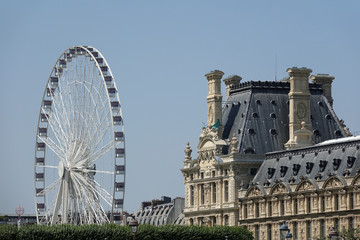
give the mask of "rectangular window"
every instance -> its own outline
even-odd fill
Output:
[[[216,203],[216,183],[213,183],[212,186],[212,197],[213,203]]]
[[[354,209],[354,194],[352,193],[350,193],[350,201],[349,206],[350,204],[349,208],[351,209]]]
[[[334,220],[334,226],[337,231],[339,230],[339,220],[340,219],[336,218]]]
[[[200,185],[201,191],[201,204],[204,204],[205,196],[205,192],[204,185],[202,184]]]
[[[229,181],[225,181],[224,184],[224,201],[227,202],[228,202],[229,198],[228,200],[229,196],[229,191],[228,187],[229,189],[228,182]]]
[[[248,206],[246,203],[244,206],[244,218],[247,219],[248,217],[248,213],[247,215],[248,211]]]
[[[324,212],[325,212],[325,196],[322,196],[321,199],[321,211]]]
[[[297,214],[298,214],[298,199],[295,199],[294,204],[294,213]]]
[[[190,180],[191,180],[195,179],[193,178],[193,174],[190,174]]]
[[[311,240],[311,221],[307,221],[306,224],[307,228],[306,226],[307,238],[309,240]]]
[[[298,239],[298,224],[299,223],[295,222],[293,224],[293,237],[294,239]]]
[[[339,196],[337,193],[335,196],[335,210],[339,210]]]
[[[212,171],[212,177],[215,177],[215,171]]]
[[[268,205],[268,209],[269,217],[272,216],[272,201],[270,200]]]
[[[325,237],[325,221],[326,220],[322,219],[320,221],[320,237]]]
[[[268,224],[268,240],[271,240],[272,238],[272,225],[270,224]]]
[[[281,216],[283,216],[285,212],[285,205],[284,200],[283,201],[282,199],[280,204],[281,204],[280,208],[280,212]]]
[[[255,228],[255,240],[260,240],[259,225],[256,225]]]
[[[353,217],[350,217],[349,220],[349,229],[353,229],[354,227],[354,222]]]
[[[203,179],[204,179],[204,173],[202,171],[200,174],[200,178]]]
[[[194,186],[190,186],[190,206],[193,206],[194,204]]]
[[[311,213],[311,199],[309,196],[307,199],[307,213]]]
[[[254,216],[259,217],[259,210],[260,212],[259,207],[259,203],[256,203],[255,207],[256,205],[256,208],[255,214],[257,214]]]

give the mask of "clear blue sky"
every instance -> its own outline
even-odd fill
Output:
[[[243,81],[254,80],[275,80],[275,55],[277,59],[278,80],[285,77],[287,68],[294,66],[312,68],[314,73],[328,73],[336,77],[333,86],[334,108],[340,118],[344,119],[351,131],[359,131],[360,108],[359,104],[360,82],[360,1],[354,1],[213,1],[209,0],[197,1],[42,1],[0,1],[0,41],[1,45],[0,70],[0,105],[1,109],[0,128],[0,213],[13,213],[18,204],[24,206],[26,213],[34,213],[33,163],[36,127],[43,90],[52,67],[63,50],[73,45],[92,45],[103,53],[110,65],[118,86],[125,120],[127,155],[127,179],[125,209],[131,212],[136,210],[142,201],[166,195],[171,197],[184,196],[183,177],[179,169],[183,166],[185,142],[190,141],[194,158],[202,123],[206,121],[206,106],[207,84],[204,74],[215,69],[220,69],[227,75],[237,74],[243,77]]]

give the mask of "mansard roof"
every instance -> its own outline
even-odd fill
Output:
[[[250,81],[232,87],[230,94],[223,107],[223,128],[222,139],[230,139],[235,132],[239,142],[239,153],[248,153],[263,154],[270,152],[284,150],[284,145],[289,139],[289,99],[288,95],[290,88],[289,82],[284,82],[268,81],[264,82],[258,81]],[[327,140],[347,136],[328,100],[323,94],[323,90],[319,84],[309,83],[310,95],[310,105],[312,129],[314,134],[312,140],[316,144]],[[226,146],[223,150],[224,154],[228,153],[228,149]]]
[[[258,185],[271,187],[280,182],[292,184],[298,184],[304,180],[308,180],[312,182],[319,181],[324,182],[321,188],[326,188],[328,184],[336,184],[340,187],[347,186],[345,179],[348,177],[354,177],[359,174],[360,164],[360,136],[355,137],[349,137],[328,141],[309,147],[298,149],[274,152],[266,154],[266,158],[253,180],[253,184]],[[317,185],[312,184],[316,187]]]

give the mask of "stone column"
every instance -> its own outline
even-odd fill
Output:
[[[312,144],[311,142],[312,128],[310,116],[310,100],[309,81],[308,83],[309,74],[313,71],[310,69],[293,67],[293,68],[286,69],[290,76],[290,81],[289,104],[289,141],[285,144],[285,148],[288,149],[299,148],[308,146]]]
[[[317,75],[312,75],[310,78],[314,83],[321,84],[323,89],[323,93],[329,102],[331,106],[333,105],[332,90],[332,83],[335,78],[334,76],[330,76],[329,74],[315,74]]]
[[[229,93],[231,89],[232,86],[237,85],[239,84],[242,79],[241,77],[236,75],[233,75],[228,77],[223,80],[226,86],[226,98],[230,97],[229,96]]]
[[[222,119],[222,104],[221,83],[221,79],[224,73],[223,72],[218,70],[215,70],[205,75],[208,81],[208,86],[207,107],[208,108],[207,115],[207,126],[210,127],[212,126],[219,121],[220,122],[220,126],[218,128],[218,133],[221,133]]]

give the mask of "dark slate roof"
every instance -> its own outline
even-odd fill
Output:
[[[223,107],[223,139],[231,139],[235,132],[239,142],[239,153],[250,153],[263,154],[270,152],[284,150],[284,145],[289,139],[289,116],[288,95],[290,88],[289,82],[273,82],[249,81],[233,87]],[[308,83],[311,95],[310,103],[313,132],[313,143],[318,143],[327,140],[345,136],[345,133],[339,122],[338,118],[327,100],[323,95],[323,91],[320,85]],[[226,154],[228,150],[224,148],[223,153]]]
[[[254,184],[260,186],[267,186],[271,187],[279,181],[286,183],[292,183],[296,184],[305,179],[308,179],[313,181],[318,180],[324,181],[332,176],[336,176],[340,179],[344,180],[344,177],[354,177],[358,172],[360,168],[360,136],[355,137],[350,137],[334,140],[332,140],[309,147],[266,154],[266,159],[263,163],[253,181]],[[300,167],[296,173],[296,166]]]

